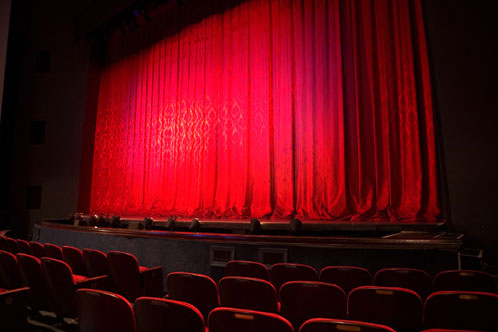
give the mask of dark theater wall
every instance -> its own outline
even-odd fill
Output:
[[[465,233],[465,245],[477,248],[486,248],[485,255],[496,263],[498,252],[498,188],[498,61],[498,19],[498,2],[494,0],[426,0],[424,4],[433,68],[441,125],[449,195],[450,210],[454,231]]]
[[[8,179],[9,186],[0,188],[2,198],[8,199],[8,204],[2,204],[1,224],[16,229],[20,235],[28,236],[34,221],[47,217],[64,217],[77,210],[84,115],[90,53],[89,44],[84,40],[75,40],[75,18],[88,1],[51,0],[47,2],[33,1],[13,1],[5,86],[10,92],[7,109],[5,99],[2,111],[2,125],[7,124],[10,128],[7,139],[2,141],[2,151],[9,161],[2,169],[2,180]],[[486,249],[489,254],[496,253],[498,232],[497,155],[498,67],[496,46],[498,33],[496,19],[498,2],[493,0],[424,0],[424,4],[434,79],[446,168],[449,199],[449,211],[454,231],[465,233],[466,245]],[[30,145],[30,131],[33,121],[45,121],[45,138],[43,144]],[[40,209],[27,209],[27,190],[29,186],[41,186]],[[50,51],[50,67],[48,72],[36,73],[38,51]],[[12,29],[17,23],[18,29]]]

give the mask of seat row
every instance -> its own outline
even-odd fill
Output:
[[[193,305],[207,318],[210,312],[218,306],[245,309],[279,314],[289,320],[296,330],[305,321],[311,318],[340,318],[384,324],[401,331],[418,331],[422,326],[451,328],[462,327],[469,329],[479,327],[483,330],[498,330],[498,319],[494,313],[498,311],[498,295],[485,292],[457,291],[442,291],[431,294],[424,303],[419,295],[408,289],[396,287],[368,286],[361,286],[352,290],[348,296],[338,285],[315,281],[288,281],[277,290],[270,282],[256,278],[228,276],[221,279],[217,284],[209,276],[183,272],[172,272],[167,275],[168,299],[187,302]]]
[[[106,332],[110,330],[118,330],[124,332],[187,331],[194,332],[255,332],[292,332],[296,331],[307,332],[361,331],[366,332],[393,332],[396,331],[386,325],[342,319],[315,318],[307,320],[299,326],[295,327],[285,318],[277,314],[251,310],[223,307],[216,308],[211,311],[206,321],[201,313],[191,304],[175,300],[146,297],[141,297],[136,300],[133,307],[126,299],[119,295],[108,292],[88,289],[81,289],[76,292],[80,332]],[[462,331],[456,330],[434,328],[426,331],[434,332],[441,331]],[[413,332],[421,330],[412,327]],[[496,331],[484,329],[482,331]],[[465,327],[459,325],[460,329]]]
[[[432,292],[448,290],[458,290],[488,292],[496,292],[496,283],[493,276],[485,272],[468,270],[455,270],[441,271],[432,278],[428,273],[420,269],[406,268],[385,268],[380,270],[372,277],[369,271],[363,268],[351,266],[328,266],[322,269],[319,274],[311,265],[281,263],[272,265],[269,269],[263,264],[257,262],[236,260],[228,262],[225,267],[225,276],[243,276],[261,279],[269,281],[278,289],[287,281],[296,280],[320,281],[338,285],[348,294],[352,290],[360,286],[371,286],[369,285],[407,288],[413,290],[424,299]]]

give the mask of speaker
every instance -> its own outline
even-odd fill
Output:
[[[147,230],[152,230],[152,229],[154,222],[152,218],[146,218],[148,217],[144,218],[144,228]]]
[[[250,234],[255,234],[259,232],[261,228],[261,224],[259,220],[254,218],[250,220]]]
[[[115,228],[119,228],[121,225],[121,223],[120,216],[112,216],[111,221],[111,227]]]
[[[170,216],[167,221],[165,226],[167,230],[172,231],[174,231],[175,227],[175,218],[174,218]]]
[[[289,227],[291,234],[296,235],[299,233],[302,227],[302,223],[299,219],[295,218],[291,220],[289,224]]]

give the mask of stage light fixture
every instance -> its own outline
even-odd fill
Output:
[[[175,218],[171,216],[170,216],[167,221],[165,227],[170,231],[174,231],[175,227],[176,216]]]
[[[151,230],[153,226],[154,222],[152,218],[150,218],[146,217],[145,219],[144,217],[144,228],[147,230]]]
[[[302,227],[302,223],[300,219],[295,218],[291,220],[289,224],[289,227],[291,234],[296,235],[299,233]]]
[[[98,216],[96,215],[92,215],[89,217],[88,224],[88,225],[93,227],[96,226],[98,218]]]
[[[261,224],[259,220],[254,218],[250,220],[250,232],[251,234],[255,234],[259,232],[261,228]]]
[[[199,218],[194,218],[190,224],[189,226],[189,230],[193,232],[198,232],[200,229],[200,223],[198,219]]]
[[[119,228],[121,227],[121,223],[120,216],[112,216],[111,221],[111,227],[115,228]]]

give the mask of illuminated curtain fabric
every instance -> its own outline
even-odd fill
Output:
[[[96,127],[90,212],[122,215],[233,217],[292,217],[341,220],[436,221],[441,218],[429,69],[420,0],[414,0],[303,0],[252,0],[208,17],[152,44],[141,48],[140,42],[126,43],[110,41],[115,46],[102,73]]]

